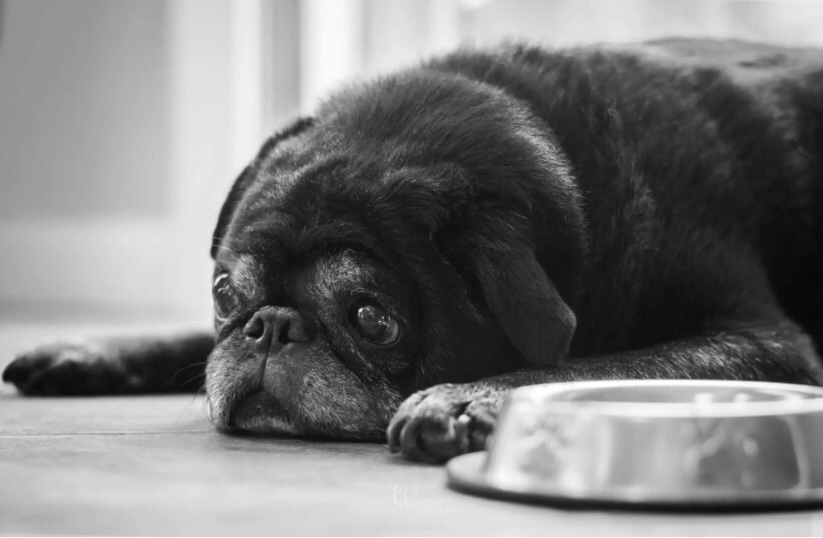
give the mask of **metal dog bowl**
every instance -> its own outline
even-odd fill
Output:
[[[823,387],[759,382],[648,380],[562,383],[524,387],[511,392],[486,451],[453,458],[447,466],[450,487],[472,493],[551,504],[618,505],[626,507],[698,509],[781,508],[823,502]]]

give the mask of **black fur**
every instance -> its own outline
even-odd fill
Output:
[[[229,273],[239,301],[217,323],[217,345],[209,361],[207,388],[221,429],[258,429],[282,422],[295,433],[359,439],[388,438],[390,446],[411,458],[442,460],[483,446],[507,389],[533,383],[589,379],[672,378],[744,379],[823,384],[818,347],[823,344],[823,59],[821,52],[730,42],[670,40],[623,48],[586,48],[553,52],[521,45],[490,52],[460,52],[375,81],[343,89],[323,104],[312,119],[302,120],[269,140],[232,188],[213,233],[216,274]],[[400,322],[400,337],[389,347],[372,346],[352,330],[351,312],[365,298],[380,303]],[[24,355],[3,374],[26,392],[38,392],[17,381],[22,372],[48,370]],[[267,331],[249,330],[267,311]]]

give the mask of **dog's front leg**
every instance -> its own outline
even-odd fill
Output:
[[[643,349],[599,356],[569,359],[560,366],[537,370],[520,370],[471,383],[437,385],[412,395],[400,406],[387,431],[390,449],[410,459],[429,461],[444,461],[462,453],[483,449],[487,437],[492,432],[497,414],[508,391],[516,387],[544,383],[585,380],[630,379],[710,379],[755,380],[823,385],[823,369],[809,337],[792,323],[786,322],[772,326],[747,326],[714,330],[705,335],[670,342]]]
[[[197,391],[203,384],[206,360],[214,346],[214,335],[207,333],[194,333],[167,337],[126,337],[99,339],[77,344],[59,344],[43,346],[17,356],[3,372],[2,381],[12,383],[24,394],[31,395],[95,395],[133,393],[187,392]]]

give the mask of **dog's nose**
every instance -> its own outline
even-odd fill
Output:
[[[310,329],[305,319],[294,308],[269,306],[257,311],[243,329],[247,341],[256,352],[263,354],[277,353],[282,347],[291,342],[307,342],[311,340]]]

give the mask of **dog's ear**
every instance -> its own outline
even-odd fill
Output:
[[[534,252],[528,245],[498,240],[491,243],[476,244],[473,254],[476,275],[488,307],[496,318],[511,343],[529,363],[535,366],[544,366],[560,363],[567,354],[576,326],[576,317],[535,257]]]
[[[265,157],[282,141],[298,135],[314,125],[314,118],[300,118],[287,127],[268,139],[263,145],[259,151],[255,161],[244,169],[231,188],[227,197],[222,206],[212,238],[211,257],[214,258],[228,227],[243,196],[255,177],[255,164]]]

